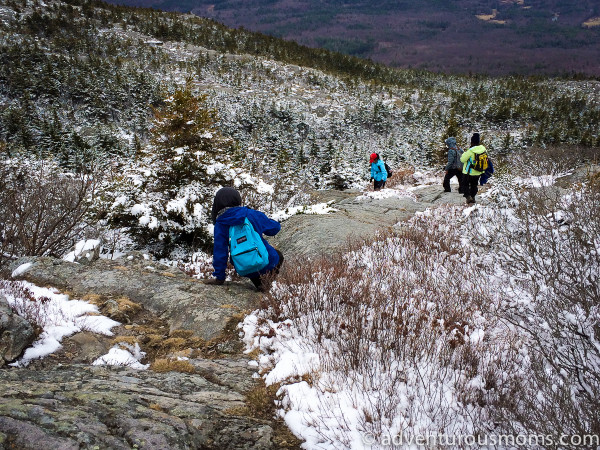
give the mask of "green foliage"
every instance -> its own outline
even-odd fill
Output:
[[[151,158],[158,166],[159,189],[163,190],[177,188],[189,182],[204,180],[207,178],[206,167],[213,160],[218,157],[220,162],[226,162],[230,159],[233,149],[231,141],[222,137],[216,126],[217,116],[215,110],[208,107],[206,95],[193,95],[191,81],[182,88],[178,88],[166,99],[162,108],[154,108],[154,125],[151,131]]]
[[[106,191],[105,210],[110,224],[115,227],[127,227],[129,233],[138,244],[151,248],[157,256],[167,256],[175,247],[210,248],[211,238],[206,229],[214,193],[219,187],[230,183],[227,164],[233,151],[233,142],[220,134],[216,126],[217,116],[215,111],[206,105],[207,95],[196,95],[192,90],[192,85],[189,81],[185,86],[178,88],[164,99],[161,107],[154,108],[154,125],[151,130],[151,145],[126,178],[118,177]]]

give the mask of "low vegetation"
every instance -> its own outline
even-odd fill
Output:
[[[600,380],[598,347],[600,291],[599,266],[600,189],[596,178],[582,178],[582,182],[559,188],[554,182],[555,177],[569,172],[563,164],[571,164],[571,153],[539,167],[515,165],[498,180],[487,196],[493,203],[466,211],[461,207],[440,207],[413,219],[397,234],[380,236],[322,260],[283,271],[257,315],[249,317],[244,324],[250,348],[261,348],[261,369],[268,383],[281,383],[280,413],[307,417],[293,429],[310,443],[327,442],[349,448],[358,436],[375,436],[375,442],[384,442],[386,437],[402,435],[406,442],[419,436],[478,436],[482,438],[502,435],[599,436],[600,426],[597,416]],[[560,154],[556,148],[546,154]]]

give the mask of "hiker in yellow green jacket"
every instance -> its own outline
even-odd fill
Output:
[[[463,184],[464,194],[467,204],[475,203],[475,197],[478,191],[478,186],[479,178],[487,168],[488,164],[487,159],[487,151],[484,146],[480,144],[480,133],[474,133],[471,138],[471,145],[469,149],[465,151],[460,158],[460,160],[463,164]]]

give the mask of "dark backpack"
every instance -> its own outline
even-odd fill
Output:
[[[393,173],[391,168],[389,167],[387,163],[384,162],[385,169],[387,173],[387,176],[388,178],[392,176]]]
[[[474,154],[473,161],[471,168],[472,169],[480,172],[484,172],[488,169],[489,165],[488,157],[487,152],[484,152],[480,154]]]

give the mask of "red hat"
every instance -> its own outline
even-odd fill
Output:
[[[372,153],[370,156],[370,163],[373,163],[377,158],[378,160],[378,154],[376,153]]]

